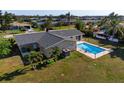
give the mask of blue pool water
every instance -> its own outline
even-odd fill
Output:
[[[77,45],[77,47],[85,51],[95,54],[105,51],[106,50],[96,46],[94,46],[90,44],[86,43],[81,43]]]

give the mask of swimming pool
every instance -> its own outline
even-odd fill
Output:
[[[99,47],[86,43],[81,43],[77,44],[77,47],[80,49],[90,53],[95,54],[95,55],[104,51],[106,50],[104,49]]]

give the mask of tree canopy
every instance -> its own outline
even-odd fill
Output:
[[[105,29],[106,34],[111,35],[109,36],[115,37],[119,39],[124,39],[124,27],[122,26],[120,26],[121,21],[120,20],[118,14],[116,14],[113,12],[111,13],[107,16],[103,18],[99,24],[99,26],[103,29]]]
[[[9,54],[10,54],[11,50],[11,44],[7,39],[0,37],[0,57],[4,57]]]
[[[6,30],[10,27],[10,23],[12,23],[15,18],[15,15],[11,13],[5,12],[2,16],[2,11],[0,11],[0,22],[2,30]]]
[[[83,30],[85,26],[83,22],[79,19],[77,19],[76,22],[75,26],[78,30],[82,31]]]

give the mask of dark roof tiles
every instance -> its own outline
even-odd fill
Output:
[[[48,33],[46,33],[39,39],[38,43],[41,47],[46,48],[53,45],[53,44],[57,44],[56,43],[61,41],[64,40],[63,38],[55,36],[56,35],[52,35]]]
[[[54,31],[49,31],[49,33],[56,35],[63,36],[61,37],[66,37],[78,35],[84,34],[78,30],[73,29],[75,30],[73,30],[66,30]]]
[[[58,31],[53,31],[45,32],[33,33],[27,34],[17,35],[15,36],[17,44],[20,46],[21,45],[32,43],[39,43],[40,46],[44,48],[46,48],[53,45],[58,42],[63,41],[61,40],[66,40],[67,38],[67,37],[71,36],[82,35],[83,33],[78,30],[62,30]]]

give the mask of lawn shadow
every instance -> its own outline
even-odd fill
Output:
[[[18,47],[19,46],[15,45],[14,46],[11,50],[10,54],[6,55],[7,56],[0,57],[0,59],[2,59],[10,57],[19,55],[20,57],[20,52]]]
[[[11,53],[6,56],[2,57],[0,57],[0,59],[3,59],[15,56],[20,56],[20,57],[22,61],[23,66],[24,65],[28,65],[30,63],[25,62],[18,47],[17,44],[15,45],[14,46],[12,49]]]
[[[4,75],[0,76],[0,81],[6,80],[7,81],[11,80],[16,76],[22,75],[26,73],[25,69],[20,69],[16,70],[12,72],[3,74]]]
[[[112,42],[107,40],[99,39],[94,38],[96,39],[94,40],[97,40],[100,46],[105,46],[109,45],[115,47],[119,46],[118,45],[116,42]]]
[[[123,60],[124,60],[124,48],[118,47],[119,48],[115,48],[111,49],[114,51],[110,53],[111,58],[115,58],[118,57]]]
[[[106,40],[97,39],[99,43],[99,45],[104,47],[105,45],[107,49],[108,48],[109,48],[113,50],[111,53],[109,53],[111,57],[111,58],[115,58],[118,57],[123,60],[124,60],[124,44],[123,43],[119,43],[113,42]],[[107,45],[108,45],[108,46],[107,47]]]

